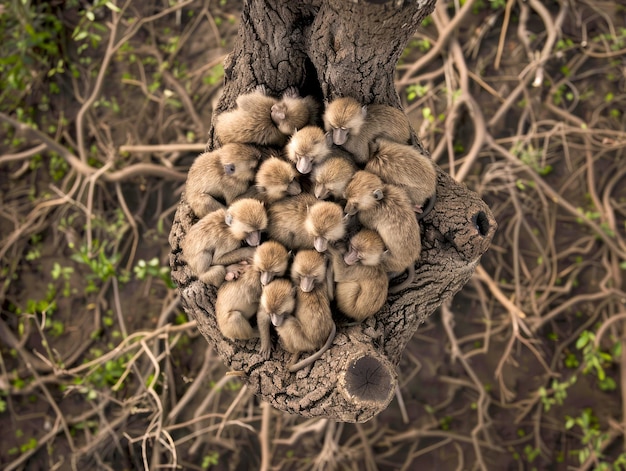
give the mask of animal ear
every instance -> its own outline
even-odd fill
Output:
[[[333,138],[332,131],[327,131],[325,134],[325,138],[327,147],[332,147],[333,143]]]
[[[224,164],[224,173],[229,176],[234,174],[236,169],[236,168],[235,164],[231,163],[227,164]]]
[[[229,226],[231,226],[233,222],[233,217],[231,213],[229,212],[227,212],[225,216],[225,223]]]
[[[377,189],[373,191],[373,195],[374,199],[378,201],[382,199],[384,195],[381,189]]]
[[[363,105],[361,109],[361,114],[364,119],[367,115],[367,106],[365,105]]]

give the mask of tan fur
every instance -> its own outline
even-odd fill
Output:
[[[366,171],[358,171],[346,188],[345,194],[347,201],[344,212],[351,215],[358,214],[358,220],[364,227],[377,231],[383,240],[388,251],[385,257],[383,264],[387,272],[397,272],[413,266],[414,262],[419,258],[421,251],[421,241],[420,230],[410,201],[405,191],[394,185],[384,184],[378,176]]]
[[[291,270],[291,277],[293,284],[297,287],[296,294],[296,300],[295,320],[290,322],[285,328],[276,328],[286,349],[295,354],[294,359],[297,359],[299,352],[329,347],[332,342],[336,328],[332,316],[326,283],[326,260],[324,256],[313,250],[301,250],[296,255]],[[309,362],[299,363],[297,368],[290,368],[290,372],[303,367]],[[320,357],[324,350],[317,352],[315,358]]]
[[[301,188],[297,178],[298,173],[292,164],[277,157],[270,157],[260,165],[255,181],[257,189],[259,193],[259,197],[268,204],[278,201],[290,195],[295,196],[301,192]]]
[[[300,173],[305,174],[310,173],[314,166],[318,165],[322,162],[329,156],[331,151],[328,145],[325,133],[322,129],[316,126],[306,126],[293,134],[286,147],[286,152],[289,160],[293,162]]]
[[[311,176],[314,183],[314,193],[317,198],[322,199],[332,198],[336,201],[342,201],[345,188],[357,169],[356,165],[350,160],[342,156],[335,156],[333,155],[320,164],[315,166],[312,171]]]
[[[304,223],[304,228],[307,234],[313,238],[313,244],[315,249],[319,252],[325,252],[329,242],[334,242],[343,238],[346,232],[343,210],[341,206],[333,202],[321,201],[308,208],[308,213]]]
[[[265,330],[260,328],[258,333],[251,326],[249,320],[257,312],[262,291],[262,286],[267,284],[275,277],[284,275],[288,267],[289,256],[287,250],[279,243],[272,241],[267,241],[259,246],[255,251],[252,265],[245,269],[237,280],[226,282],[219,287],[215,307],[217,323],[223,335],[231,339],[247,339],[260,336],[262,345],[270,342],[269,324]]]
[[[235,202],[226,210],[220,209],[206,215],[190,228],[181,244],[184,257],[190,267],[198,276],[201,281],[218,287],[223,283],[226,272],[224,266],[246,260],[251,260],[254,253],[254,247],[241,247],[241,243],[245,240],[257,246],[260,239],[260,231],[265,230],[268,223],[267,215],[263,204],[257,200],[244,198]]]
[[[306,351],[312,351],[318,348],[315,343],[311,342],[303,333],[302,323],[295,316],[287,316],[282,325],[276,328],[278,334],[282,345],[285,350],[293,354],[297,355],[301,352]]]
[[[307,125],[316,123],[319,117],[319,105],[315,99],[311,96],[303,97],[299,96],[297,89],[290,87],[285,92],[279,102],[272,106],[271,111],[272,118],[275,124],[282,133],[286,135],[292,135],[297,129],[301,129]]]
[[[296,317],[303,323],[305,335],[319,347],[325,342],[331,329],[332,319],[327,293],[326,278],[326,258],[321,254],[313,250],[301,250],[295,255],[291,270],[291,281],[297,288],[297,294]]]
[[[376,139],[375,144],[376,150],[372,155],[364,170],[377,174],[384,182],[402,187],[407,193],[417,213],[422,212],[422,207],[425,201],[435,193],[437,176],[435,168],[431,160],[411,146],[384,139]]]
[[[388,281],[386,271],[382,264],[383,255],[385,251],[384,242],[376,232],[368,229],[363,229],[354,235],[350,240],[348,251],[345,255],[333,248],[329,248],[331,256],[335,284],[335,298],[339,309],[349,317],[358,321],[362,321],[373,315],[381,309],[387,299]]]
[[[262,292],[262,287],[270,283],[275,277],[283,276],[287,271],[289,259],[289,255],[286,249],[280,244],[274,241],[267,241],[259,246],[255,252],[252,266],[238,280],[223,284],[218,292],[216,307],[217,322],[224,335],[228,336],[223,327],[228,326],[239,332],[244,332],[246,336],[253,332],[248,320],[257,312]],[[261,340],[261,352],[264,357],[269,356],[271,349],[271,343],[269,323],[263,318],[260,323],[257,314],[258,334]],[[217,308],[218,303],[226,306],[226,315]],[[226,291],[227,299],[220,299],[222,289]],[[229,319],[227,324],[223,319]],[[236,338],[252,338],[248,337],[234,337]]]
[[[279,241],[289,249],[298,249],[303,248],[314,249],[313,239],[304,229],[304,224],[308,213],[307,209],[319,201],[313,195],[306,193],[298,194],[300,195],[285,198],[271,205],[268,210],[268,233],[270,238]]]
[[[271,239],[277,240],[290,249],[296,250],[301,249],[315,249],[323,252],[328,243],[336,241],[344,237],[346,230],[341,206],[335,203],[317,200],[312,194],[303,193],[299,195],[281,200],[271,205],[268,211],[268,233]]]
[[[274,324],[280,336],[280,328],[291,322],[290,319],[296,319],[291,316],[295,308],[295,288],[288,279],[275,279],[263,288],[257,315],[257,321],[260,332],[268,332],[267,336],[261,336],[260,354],[265,360],[269,359],[271,352],[271,339],[269,335],[270,324]]]
[[[187,201],[196,215],[200,218],[213,211],[223,206],[214,198],[223,198],[227,206],[236,198],[246,192],[254,178],[261,154],[255,147],[243,144],[230,143],[212,152],[200,154],[190,167],[186,184],[185,195]],[[230,174],[225,173],[227,168]]]
[[[335,337],[336,327],[334,321],[325,343],[321,348],[304,335],[303,324],[298,318],[291,315],[295,306],[294,287],[289,280],[279,279],[273,281],[263,289],[263,293],[261,297],[261,303],[257,317],[259,324],[269,324],[270,320],[274,324],[282,345],[285,350],[293,354],[288,371],[294,372],[314,362],[330,347]],[[261,342],[260,352],[264,359],[269,359],[272,347],[269,337],[266,342]],[[320,348],[317,352],[294,365],[301,352],[311,351]]]
[[[323,300],[325,290],[323,283],[312,291],[304,294],[313,296],[313,304],[308,297],[302,302],[298,292],[302,292],[286,279],[276,279],[270,283],[263,289],[257,318],[260,328],[269,328],[269,323],[274,324],[284,349],[293,354],[289,367],[292,373],[316,361],[331,345],[335,337],[336,329],[327,299]],[[317,265],[325,264],[323,257],[318,257],[314,251],[310,254],[300,255],[300,260],[294,261],[294,265],[302,264],[302,269],[311,269],[319,276]],[[268,360],[271,350],[271,343],[268,337],[267,342],[262,342],[261,353],[264,358]],[[315,350],[319,350],[300,362],[295,363],[301,352]],[[321,340],[316,340],[323,336],[323,329],[327,329],[326,337]],[[309,337],[307,333],[313,332],[313,337]],[[298,275],[292,269],[292,276]],[[326,274],[322,272],[320,277],[324,278]],[[296,316],[291,315],[296,308]],[[315,303],[319,304],[316,308]]]
[[[288,368],[290,372],[295,372],[313,363],[323,355],[331,346],[333,342],[336,335],[336,324],[333,322],[331,330],[324,345],[321,346],[316,352],[302,360],[296,363],[299,356],[299,352],[295,352],[289,365]],[[283,337],[287,337],[289,336],[283,333]],[[298,338],[298,335],[295,335],[295,338]],[[301,343],[301,348],[303,345]]]
[[[236,101],[237,107],[216,116],[214,124],[214,132],[222,145],[233,142],[238,143],[258,144],[264,146],[272,145],[284,146],[287,140],[287,136],[281,132],[273,121],[271,115],[272,107],[278,103],[278,99],[265,95],[260,89],[250,93],[239,96]]]
[[[402,111],[386,105],[370,105],[364,108],[354,98],[344,97],[333,100],[327,107],[323,117],[324,119],[325,130],[333,133],[333,141],[335,145],[339,145],[352,154],[356,162],[360,164],[366,163],[370,158],[369,145],[376,137],[383,137],[401,143],[409,143],[411,138],[411,131],[409,121]],[[345,142],[341,141],[346,138]]]
[[[260,273],[260,282],[263,286],[269,284],[274,278],[283,276],[287,271],[289,260],[289,254],[287,250],[283,245],[276,241],[269,240],[260,245],[255,252],[253,260],[253,268]]]
[[[237,280],[224,282],[219,288],[215,305],[216,320],[223,335],[230,339],[248,339],[259,336],[248,320],[257,313],[261,293],[260,272],[251,266]]]

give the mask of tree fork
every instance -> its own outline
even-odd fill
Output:
[[[406,346],[420,324],[469,280],[483,253],[488,249],[497,225],[488,207],[477,195],[438,169],[437,199],[432,211],[421,221],[423,249],[412,283],[399,293],[390,296],[381,311],[361,324],[338,321],[336,337],[330,349],[315,363],[295,373],[289,373],[287,366],[291,355],[275,345],[270,360],[264,361],[258,353],[259,340],[231,341],[222,336],[216,322],[214,308],[217,290],[199,281],[182,260],[180,243],[196,218],[182,195],[170,235],[172,279],[177,283],[185,311],[195,319],[202,334],[229,367],[240,374],[253,392],[279,409],[309,417],[325,417],[348,422],[364,422],[385,409],[392,399],[397,381],[396,367]],[[380,103],[401,107],[393,80],[396,63],[404,47],[421,21],[433,10],[435,1],[352,2],[347,0],[294,2],[247,0],[244,4],[238,36],[234,49],[225,62],[225,87],[215,114],[233,107],[237,96],[263,84],[272,92],[279,93],[292,85],[324,101],[345,95],[355,97],[365,104]],[[216,145],[211,132],[208,148]]]

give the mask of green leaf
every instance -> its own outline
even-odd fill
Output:
[[[580,350],[581,349],[583,348],[588,344],[590,339],[588,331],[584,331],[580,336],[577,341],[576,344],[576,348]]]
[[[121,12],[121,9],[111,2],[109,1],[105,3],[105,6],[111,10],[118,13]]]
[[[599,383],[599,386],[602,391],[613,391],[617,389],[617,387],[616,383],[614,379],[610,377],[605,377],[607,378],[603,381]]]
[[[74,40],[79,41],[80,41],[86,38],[88,34],[85,30],[79,32],[74,36]]]

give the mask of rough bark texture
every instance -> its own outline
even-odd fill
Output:
[[[488,248],[497,226],[489,209],[477,195],[438,170],[437,201],[432,211],[421,221],[423,249],[412,284],[400,293],[389,297],[388,302],[378,314],[358,326],[339,321],[337,335],[331,348],[314,365],[290,374],[285,366],[291,356],[276,345],[268,362],[258,354],[259,340],[231,341],[222,336],[217,326],[214,310],[216,290],[200,282],[182,260],[180,245],[195,218],[183,195],[170,234],[172,276],[179,288],[184,308],[197,322],[200,331],[231,369],[240,373],[253,392],[279,409],[307,416],[320,416],[348,422],[364,422],[385,409],[393,397],[397,378],[396,368],[405,347],[420,324],[469,280],[481,256]],[[263,83],[271,91],[278,93],[290,86],[297,86],[305,94],[313,94],[323,100],[343,96],[359,97],[363,103],[384,103],[399,107],[399,99],[393,83],[395,63],[419,22],[434,9],[434,0],[386,3],[382,5],[338,0],[292,2],[249,0],[244,6],[238,40],[225,65],[225,89],[217,112],[232,108],[237,96]]]

